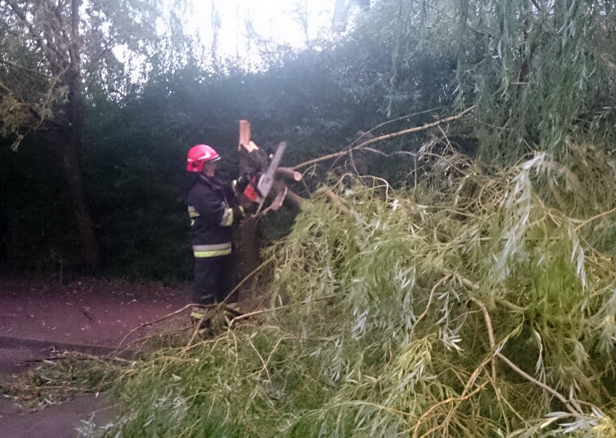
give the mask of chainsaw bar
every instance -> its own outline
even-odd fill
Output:
[[[265,173],[259,179],[257,186],[257,189],[261,197],[258,202],[259,206],[255,214],[259,213],[272,187],[275,180],[275,175],[287,145],[286,142],[281,142],[278,147]]]

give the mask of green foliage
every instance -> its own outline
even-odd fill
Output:
[[[614,247],[601,247],[592,230],[613,223],[613,217],[595,208],[615,208],[613,196],[587,184],[590,174],[539,153],[511,168],[493,169],[454,153],[427,160],[432,169],[422,183],[408,191],[395,191],[380,179],[368,185],[347,177],[333,187],[338,203],[324,189],[297,219],[292,232],[269,250],[273,279],[269,295],[272,305],[257,320],[242,323],[214,338],[184,348],[160,350],[147,361],[129,366],[117,390],[126,407],[114,430],[122,436],[285,436],[441,436],[594,436],[611,436],[615,430],[614,354],[616,326],[612,275]],[[594,172],[611,163],[596,161],[596,151],[577,149],[575,158],[595,162]],[[569,196],[565,209],[554,206]]]
[[[459,134],[456,141],[474,148],[475,143],[484,159],[513,163],[532,146],[559,156],[568,154],[567,142],[590,138],[598,148],[608,148],[614,131],[613,32],[609,31],[615,12],[610,2],[568,0],[565,7],[555,2],[461,0],[425,1],[380,1],[363,24],[344,41],[315,44],[312,49],[299,53],[262,45],[263,57],[273,64],[265,71],[250,73],[233,64],[206,66],[204,60],[183,51],[192,42],[177,37],[181,32],[165,40],[160,54],[151,50],[148,24],[156,13],[153,3],[146,3],[129,15],[130,3],[98,6],[84,30],[84,70],[89,73],[84,92],[88,105],[85,123],[87,195],[92,202],[93,220],[107,252],[108,267],[113,273],[159,278],[164,275],[181,278],[188,275],[187,233],[183,202],[189,184],[182,173],[185,150],[197,142],[213,144],[223,155],[222,175],[227,178],[236,177],[237,120],[244,117],[252,122],[255,141],[270,152],[281,139],[290,142],[284,164],[292,164],[339,150],[354,140],[425,123],[437,114],[447,112],[456,95],[459,103],[478,102],[471,123],[454,126],[449,132]],[[130,49],[145,48],[151,62],[148,80],[131,86],[110,51],[97,51],[106,35],[99,30],[107,21],[120,20],[123,27],[112,27],[114,40]],[[416,184],[407,171],[408,159],[395,160],[357,153],[343,170],[385,176],[395,187]],[[19,76],[35,82],[23,88],[40,96],[49,90],[49,80],[33,72],[27,74],[1,64],[5,80]],[[414,142],[392,141],[378,145],[386,152],[417,151],[425,137],[417,137]],[[15,33],[7,32],[0,43],[14,54],[22,41]],[[144,27],[129,35],[122,18],[136,13]],[[41,52],[23,52],[23,67],[39,65]],[[309,169],[316,181],[326,181],[325,169]],[[615,235],[611,228],[602,230],[602,240],[612,241]],[[306,196],[315,187],[310,185],[292,187]],[[279,223],[268,220],[263,229],[270,230]],[[98,61],[101,70],[85,68]],[[386,119],[388,124],[369,132]],[[56,222],[72,223],[59,217]]]
[[[90,1],[81,9],[82,1],[58,3],[45,0],[37,2],[0,2],[0,46],[3,56],[0,66],[0,131],[3,135],[17,134],[17,143],[29,132],[47,128],[49,123],[56,129],[61,126],[73,124],[82,114],[73,114],[80,108],[68,108],[87,93],[82,93],[82,82],[86,89],[101,87],[111,92],[121,86],[126,73],[122,64],[111,49],[122,45],[128,54],[146,53],[156,36],[154,22],[162,17],[158,1],[136,2],[128,0],[119,2]]]
[[[167,17],[172,34],[154,39],[152,24],[160,17],[156,2],[88,3],[85,7],[87,19],[82,20],[80,53],[80,70],[84,87],[79,99],[85,110],[83,152],[86,196],[92,215],[92,223],[102,243],[107,273],[131,276],[187,278],[190,265],[183,200],[190,184],[184,176],[184,155],[192,144],[205,142],[216,147],[223,154],[222,177],[237,177],[237,123],[240,118],[251,120],[255,142],[270,152],[281,139],[291,144],[284,164],[292,164],[334,151],[383,121],[384,115],[401,116],[450,103],[454,58],[424,53],[407,66],[398,68],[394,99],[388,75],[392,65],[392,53],[373,33],[347,41],[315,44],[314,48],[301,53],[282,48],[262,45],[263,57],[272,63],[266,71],[249,73],[234,64],[209,65],[198,52],[186,49],[193,44],[174,24],[174,17]],[[11,30],[17,22],[7,3],[5,18],[0,23],[7,31],[0,40],[11,64],[0,63],[0,81],[15,92],[1,95],[6,108],[16,108],[10,96],[17,95],[30,127],[44,128],[33,114],[61,122],[66,93],[63,81],[51,67],[37,68],[50,62],[41,49],[23,50],[24,36]],[[48,201],[53,224],[77,225],[67,217],[72,203],[57,203],[57,195],[40,200],[42,206]],[[73,238],[76,232],[64,229],[54,237],[75,252],[81,247]],[[391,130],[428,121],[428,113],[390,123]],[[123,66],[108,47],[119,45],[128,50],[129,59]],[[34,234],[29,248],[42,248],[45,255],[54,247]],[[40,255],[26,249],[10,255],[40,263]],[[64,197],[67,189],[54,174],[50,189]],[[137,53],[147,57],[141,73],[131,69]],[[263,229],[267,231],[266,242],[274,237],[268,233],[280,224],[267,218]],[[15,197],[11,194],[2,215],[15,211]],[[372,159],[355,161],[359,168],[372,170]],[[25,121],[11,125],[6,117],[2,128],[14,131]],[[52,15],[38,14],[36,24],[42,26]],[[37,6],[41,11],[56,7],[45,1]],[[143,79],[138,85],[129,83],[129,74]],[[375,169],[388,176],[401,170]],[[172,14],[182,14],[183,7],[174,7]],[[292,188],[306,195],[304,185]],[[69,252],[62,256],[66,259],[78,258]],[[31,144],[45,143],[44,135]]]
[[[505,2],[488,0],[404,0],[380,2],[373,19],[357,32],[373,34],[392,51],[392,97],[398,93],[394,85],[400,70],[425,53],[457,58],[455,73],[457,84],[456,93],[460,103],[476,103],[474,133],[480,143],[480,152],[485,159],[513,163],[531,147],[559,155],[566,151],[565,141],[581,134],[592,134],[595,143],[610,148],[613,140],[615,122],[612,102],[616,91],[614,87],[616,70],[613,55],[616,42],[613,28],[616,21],[616,12],[613,2],[573,0],[553,1],[514,0]]]

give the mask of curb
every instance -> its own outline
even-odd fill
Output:
[[[4,336],[0,336],[0,348],[15,348],[24,347],[37,348],[43,350],[51,349],[60,350],[72,351],[99,356],[110,355],[117,351],[117,347],[115,347],[100,345],[78,344],[54,341]],[[129,350],[122,350],[118,352],[118,356],[123,357],[129,356],[136,352]]]

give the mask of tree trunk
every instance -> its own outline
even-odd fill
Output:
[[[346,8],[346,4],[345,0],[335,0],[335,7],[333,16],[332,27],[332,32],[337,33],[343,32],[346,28],[347,14]]]
[[[251,273],[258,267],[260,262],[257,220],[250,218],[243,221],[240,227],[240,240],[241,244],[240,253],[240,273],[242,280]],[[262,150],[258,150],[248,153],[244,148],[240,148],[240,160],[239,162],[240,174],[253,173],[264,170],[262,169],[267,166],[267,159]],[[249,289],[253,288],[255,277],[248,279],[245,285]],[[249,130],[245,133],[246,138],[244,140],[248,143],[250,140],[250,128],[246,128]]]
[[[65,107],[63,129],[59,145],[62,165],[69,190],[83,245],[83,259],[86,270],[92,274],[101,268],[101,252],[100,245],[94,231],[90,212],[85,199],[81,161],[83,157],[83,127],[84,113],[82,99],[80,76],[80,65],[79,12],[81,0],[72,0],[71,7],[71,37],[72,43],[69,51],[70,59],[70,65],[64,76],[64,80],[68,88],[68,98]]]
[[[8,225],[5,221],[4,215],[3,194],[2,180],[0,177],[0,268],[1,270],[2,263],[7,260],[6,250],[8,238]]]
[[[79,30],[79,9],[83,0],[71,0],[71,44],[69,48],[69,66],[63,78],[68,88],[68,97],[65,108],[62,133],[60,137],[59,147],[63,170],[67,183],[82,242],[84,268],[91,274],[101,269],[101,247],[94,231],[90,212],[86,202],[83,184],[82,161],[84,149],[83,144],[83,127],[84,113],[83,109],[80,77],[81,59],[81,44]]]
[[[99,270],[101,266],[101,256],[100,245],[93,229],[91,217],[89,209],[85,200],[81,167],[77,150],[81,147],[81,139],[73,135],[70,132],[62,136],[63,144],[59,145],[62,162],[62,166],[67,183],[83,246],[83,259],[86,270],[91,274]]]

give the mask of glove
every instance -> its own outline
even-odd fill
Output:
[[[259,205],[255,202],[250,202],[243,205],[242,206],[243,213],[244,217],[250,216],[257,212],[258,206]]]
[[[259,196],[257,185],[261,174],[257,174],[253,175],[246,173],[240,177],[237,182],[236,187],[239,193],[243,195],[245,199],[252,203],[256,202]]]
[[[250,183],[252,178],[251,174],[247,173],[245,173],[242,175],[236,180],[234,185],[238,193],[243,193],[243,192]]]

